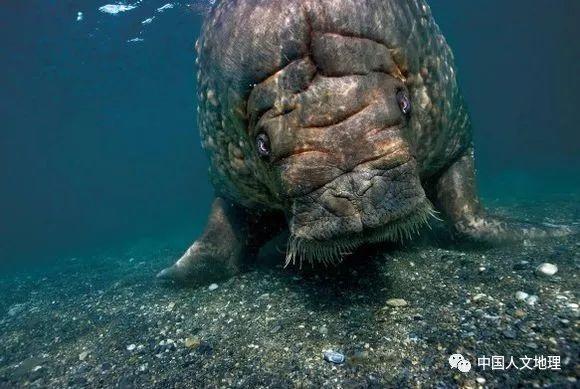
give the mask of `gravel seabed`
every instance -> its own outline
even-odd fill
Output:
[[[211,387],[327,387],[356,388],[379,387],[493,387],[526,386],[577,387],[579,375],[578,274],[580,267],[579,235],[486,248],[452,240],[442,226],[407,244],[378,247],[351,255],[341,266],[329,269],[284,269],[275,250],[267,250],[246,273],[212,287],[182,288],[160,284],[153,279],[157,271],[175,260],[184,248],[140,245],[112,255],[67,259],[45,270],[0,277],[0,387],[120,387],[190,388]],[[558,201],[492,204],[493,211],[539,222],[562,223],[580,228],[580,207],[577,198]],[[521,357],[557,355],[561,357],[561,370],[483,370],[475,365],[478,356],[513,356],[518,364]],[[459,352],[475,366],[466,374],[449,367],[448,357]],[[336,365],[324,360],[321,353],[329,349],[345,354],[346,362]],[[552,277],[535,273],[541,263],[552,263],[559,269]]]

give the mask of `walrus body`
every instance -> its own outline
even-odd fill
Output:
[[[162,271],[158,277],[182,281],[208,281],[238,273],[242,260],[287,226],[290,234],[286,261],[334,262],[359,245],[384,240],[399,240],[417,231],[436,211],[464,237],[487,241],[562,234],[564,229],[551,230],[524,223],[505,221],[486,214],[476,195],[470,119],[457,85],[452,53],[424,0],[222,0],[208,13],[198,45],[198,116],[203,146],[209,156],[216,196],[205,232],[173,266]]]

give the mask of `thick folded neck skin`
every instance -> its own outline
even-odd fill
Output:
[[[414,3],[372,1],[354,10],[355,3],[345,0],[329,1],[290,0],[286,1],[239,0],[224,3],[216,8],[199,47],[201,66],[206,72],[200,74],[201,128],[205,146],[211,156],[216,187],[236,201],[250,207],[268,207],[286,212],[291,237],[286,261],[332,262],[341,258],[345,252],[365,242],[400,239],[424,225],[433,210],[420,184],[426,165],[421,162],[432,157],[418,152],[427,138],[419,124],[428,114],[427,89],[417,90],[422,65],[406,55],[413,51],[402,46],[409,44],[413,27],[397,21],[407,13],[425,14],[429,10]],[[416,28],[433,28],[427,24]]]

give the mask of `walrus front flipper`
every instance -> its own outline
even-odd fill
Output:
[[[564,226],[560,227],[551,227],[489,215],[481,204],[476,189],[473,149],[471,149],[457,160],[438,178],[435,188],[435,202],[445,218],[451,222],[458,233],[469,238],[483,242],[493,242],[569,235],[573,231],[569,228]]]
[[[204,232],[173,266],[167,268],[158,273],[157,278],[164,280],[173,281],[184,284],[203,284],[228,278],[240,272],[243,259],[255,249],[256,238],[252,238],[252,230],[257,228],[257,218],[249,215],[247,211],[239,205],[230,203],[221,198],[217,197],[214,201]]]

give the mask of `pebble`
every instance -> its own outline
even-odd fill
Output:
[[[342,354],[331,350],[328,350],[323,352],[323,357],[325,361],[336,364],[340,364],[344,363],[346,357]]]
[[[471,299],[475,302],[476,302],[486,297],[487,297],[487,295],[482,293],[480,293],[476,295]]]
[[[536,269],[536,274],[542,276],[552,276],[558,272],[558,269],[556,265],[549,263],[541,263]]]
[[[276,333],[282,328],[281,325],[277,324],[279,325],[276,325],[272,328],[270,332],[272,333]]]
[[[386,305],[392,307],[406,307],[408,304],[406,300],[398,298],[393,298],[386,301]]]
[[[485,384],[486,383],[486,379],[482,377],[477,377],[476,380],[477,383],[481,385]]]
[[[529,305],[534,305],[539,301],[539,297],[535,295],[531,295],[526,299],[526,303]]]
[[[529,294],[525,292],[521,291],[517,291],[519,292],[516,292],[515,296],[517,300],[526,300],[529,296]]]
[[[79,354],[79,360],[82,361],[83,361],[88,357],[89,353],[88,351],[84,351]]]
[[[508,339],[515,339],[516,337],[516,332],[514,330],[508,329],[503,331],[503,335]]]
[[[131,344],[129,345],[125,348],[129,351],[134,351],[136,349],[136,345],[135,344]]]
[[[209,291],[213,291],[217,289],[218,288],[218,284],[214,283],[213,283],[209,285],[208,288]]]
[[[185,343],[184,341],[186,347],[192,349],[197,348],[201,343],[199,338],[195,337],[189,337],[185,339]]]
[[[525,270],[528,266],[529,262],[527,261],[520,261],[520,262],[514,265],[513,268],[515,270]]]

